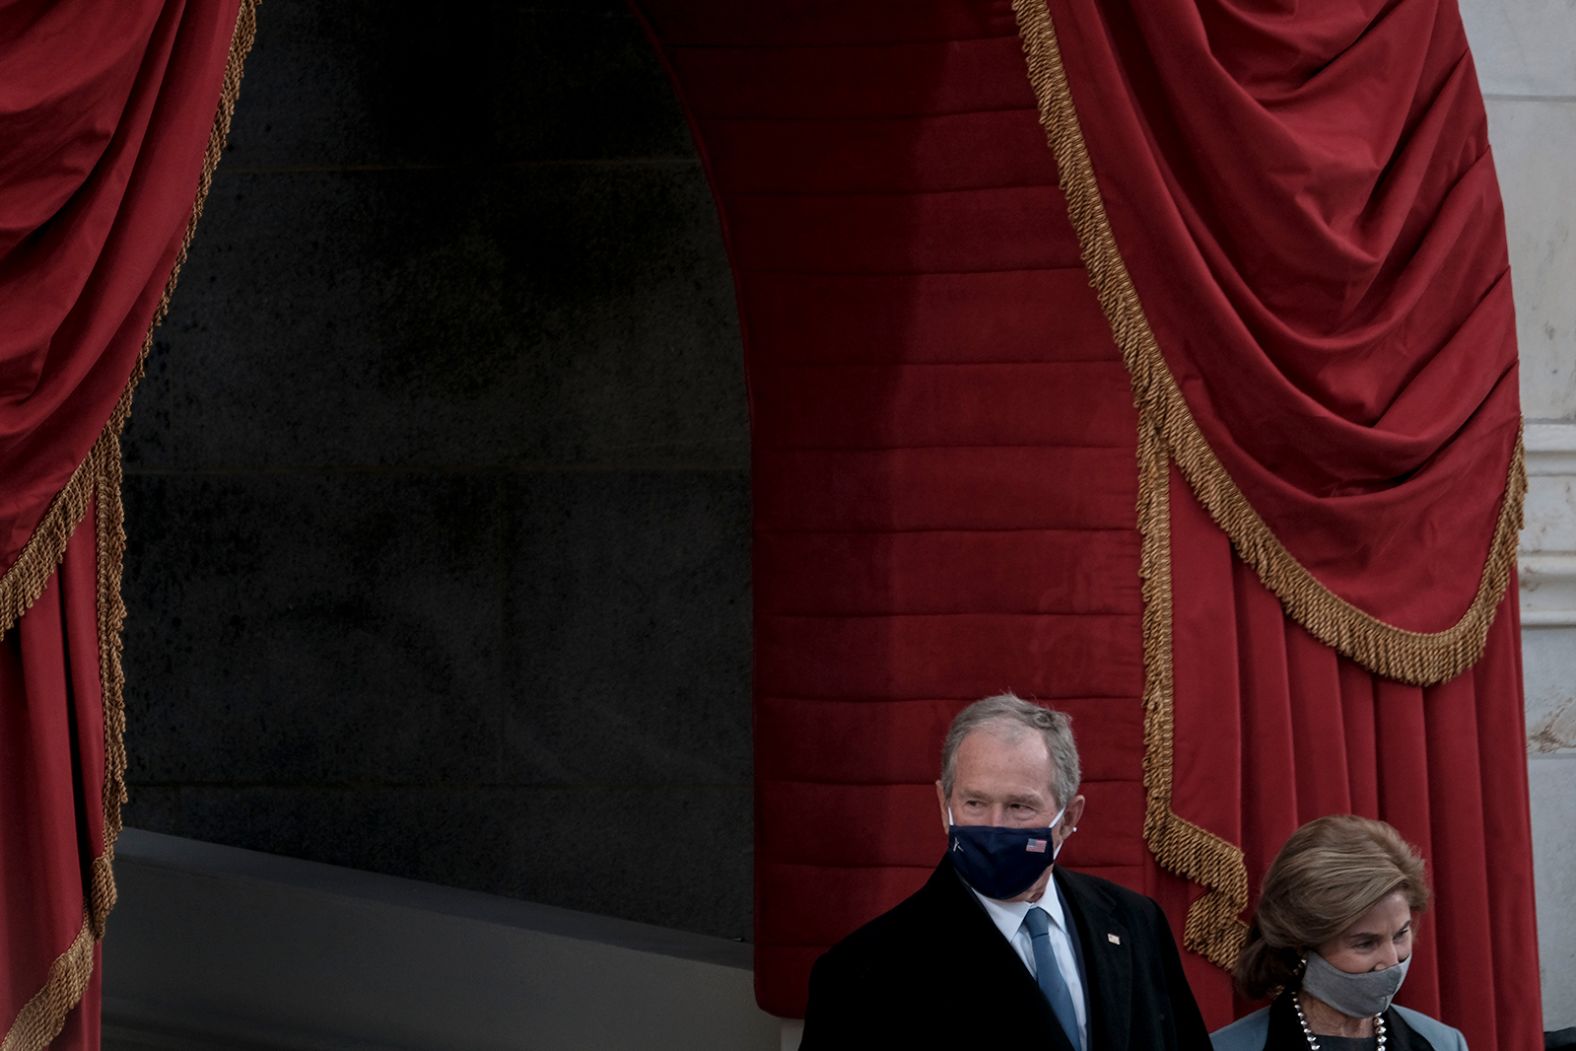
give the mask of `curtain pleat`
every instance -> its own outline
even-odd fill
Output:
[[[1483,828],[1483,853],[1479,863],[1487,874],[1486,909],[1489,942],[1486,947],[1466,946],[1454,959],[1467,961],[1463,969],[1475,978],[1479,991],[1485,985],[1492,989],[1494,1007],[1502,1023],[1501,1048],[1536,1047],[1543,1016],[1538,966],[1537,932],[1533,902],[1534,878],[1522,677],[1519,608],[1514,587],[1494,628],[1487,654],[1473,669],[1474,690],[1479,702],[1476,724],[1482,777],[1478,816]]]
[[[0,641],[0,947],[0,1007],[6,1027],[4,1048],[37,1048],[70,1017],[69,1029],[55,1043],[56,1048],[96,1048],[98,1002],[71,1011],[91,977],[90,967],[97,954],[89,925],[94,861],[103,850],[105,745],[99,662],[97,559],[93,514],[72,534],[61,566],[17,628]]]
[[[1379,805],[1377,738],[1375,732],[1375,681],[1372,675],[1353,662],[1341,661],[1337,663],[1339,671],[1339,684],[1352,812],[1362,814],[1377,813]]]

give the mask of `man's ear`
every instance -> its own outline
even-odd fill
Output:
[[[937,780],[935,786],[944,836],[950,832],[950,823],[948,819],[948,801],[941,782]]]
[[[1060,828],[1063,838],[1070,834],[1076,827],[1082,818],[1085,805],[1085,797],[1079,793],[1067,806]]]

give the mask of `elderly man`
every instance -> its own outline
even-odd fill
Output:
[[[1067,717],[1008,694],[976,701],[956,717],[945,740],[937,792],[948,843],[947,854],[921,890],[828,950],[814,966],[801,1051],[849,1047],[1042,1048],[1072,1051],[1206,1049],[1210,1043],[1164,916],[1154,901],[1105,880],[1070,872],[1052,863],[1084,813],[1078,756]]]

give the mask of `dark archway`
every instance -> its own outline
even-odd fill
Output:
[[[636,25],[619,4],[486,5],[437,20],[381,4],[312,2],[265,9],[227,155],[126,436],[129,825],[731,937],[748,936],[751,911],[748,484],[746,416],[732,293],[713,208],[672,94]]]

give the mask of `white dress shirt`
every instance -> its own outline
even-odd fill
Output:
[[[1084,988],[1072,946],[1071,935],[1060,898],[1053,881],[1047,885],[1046,892],[1038,902],[1018,901],[1008,902],[991,899],[970,888],[994,923],[1031,973],[1037,977],[1030,935],[1023,923],[1024,918],[1030,908],[1041,908],[1048,916],[1050,923],[1048,940],[1057,965],[1070,993],[1083,1047],[1088,1051],[1088,1013]]]

